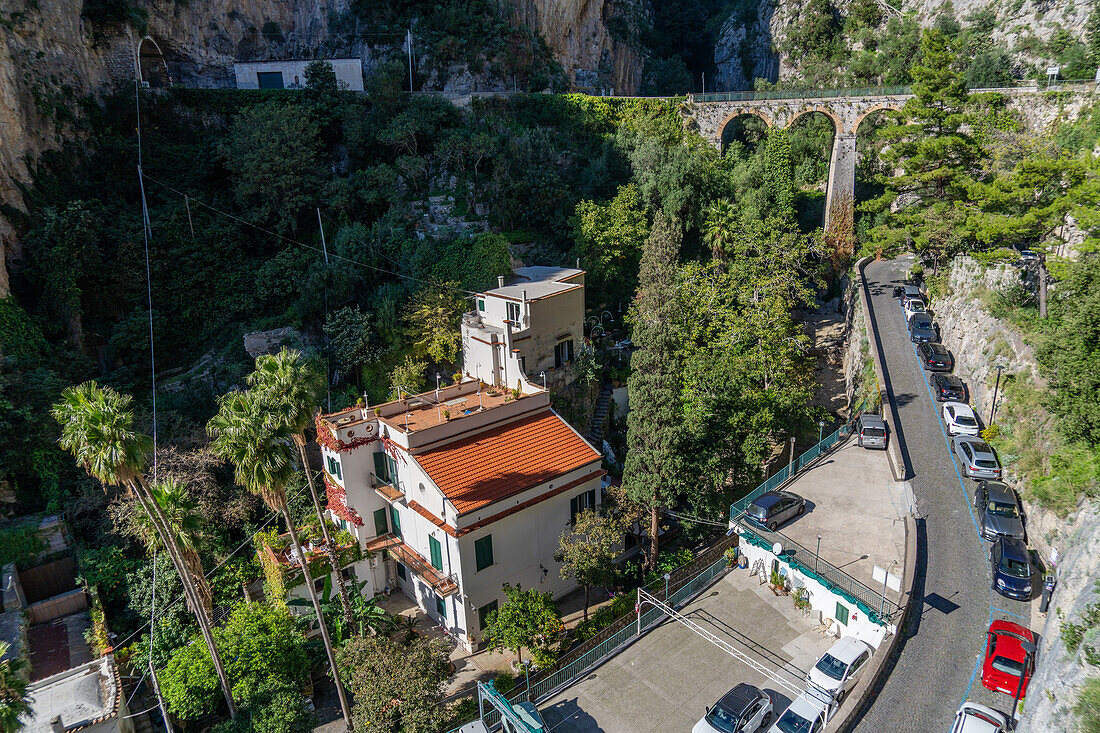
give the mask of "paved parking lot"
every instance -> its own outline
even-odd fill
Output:
[[[778,714],[789,704],[793,694],[676,621],[667,621],[576,684],[539,705],[545,719],[554,733],[640,733],[690,730],[718,698],[739,682],[750,682],[770,694]],[[834,640],[823,636],[810,617],[795,609],[790,596],[776,596],[747,570],[734,569],[680,612],[801,690],[805,674]]]

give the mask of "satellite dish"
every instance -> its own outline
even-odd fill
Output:
[[[777,557],[781,555],[783,551],[783,546],[777,542],[773,544],[772,549],[773,554],[777,556]]]

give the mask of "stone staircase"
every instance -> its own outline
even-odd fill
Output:
[[[604,382],[597,400],[593,417],[585,437],[597,450],[602,452],[602,444],[612,396],[612,385],[608,382]]]

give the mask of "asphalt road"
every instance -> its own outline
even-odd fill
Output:
[[[913,598],[915,605],[904,628],[892,671],[879,691],[866,706],[855,729],[861,733],[949,731],[955,711],[964,700],[977,701],[1009,714],[1012,698],[986,690],[981,684],[980,667],[987,627],[993,618],[1005,618],[1029,626],[1031,605],[1001,597],[992,590],[986,543],[979,537],[971,503],[976,482],[962,477],[949,451],[948,440],[922,368],[905,327],[905,318],[893,293],[912,261],[904,258],[886,262],[872,262],[865,267],[872,328],[877,330],[887,390],[893,395],[895,408],[893,440],[897,440],[912,483],[918,515],[918,556]]]

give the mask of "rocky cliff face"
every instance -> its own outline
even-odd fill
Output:
[[[714,53],[717,68],[717,91],[751,89],[755,78],[761,78],[772,82],[798,80],[798,68],[779,54],[806,0],[757,0],[754,13],[746,14],[736,9],[723,26]],[[1047,42],[1064,28],[1075,38],[1082,38],[1092,3],[1056,2],[1049,0],[1018,0],[1014,3],[995,0],[901,0],[901,12],[914,13],[922,26],[930,26],[945,9],[953,8],[956,18],[965,25],[968,17],[978,11],[992,11],[996,17],[993,40],[996,45],[1009,49],[1019,66],[1036,65],[1042,69],[1052,60],[1035,51],[1035,40]],[[834,5],[845,15],[849,0],[835,0]]]
[[[1085,502],[1066,519],[1025,499],[1029,542],[1046,561],[1055,546],[1061,557],[1057,570],[1058,582],[1048,615],[1043,618],[1034,606],[1031,628],[1042,635],[1036,671],[1030,686],[1019,730],[1035,732],[1077,730],[1072,709],[1080,685],[1090,674],[1091,665],[1084,662],[1082,649],[1072,655],[1067,652],[1060,637],[1062,623],[1055,609],[1060,609],[1066,620],[1078,622],[1086,606],[1097,601],[1095,585],[1100,576],[1100,507]],[[999,290],[1019,281],[1019,273],[1009,264],[987,270],[968,257],[954,260],[944,296],[935,298],[931,304],[945,344],[956,357],[955,373],[966,381],[971,391],[971,402],[982,417],[988,420],[996,378],[996,365],[1039,388],[1043,388],[1033,351],[1015,327],[991,316],[981,305],[978,292]],[[1099,648],[1095,630],[1084,642]],[[1009,466],[1007,480],[1015,481]]]
[[[642,60],[638,52],[624,43],[613,38],[608,23],[616,13],[615,0],[524,0],[517,4],[517,15],[522,22],[543,36],[572,83],[578,86],[612,90],[619,95],[632,95],[636,93],[640,83]]]

